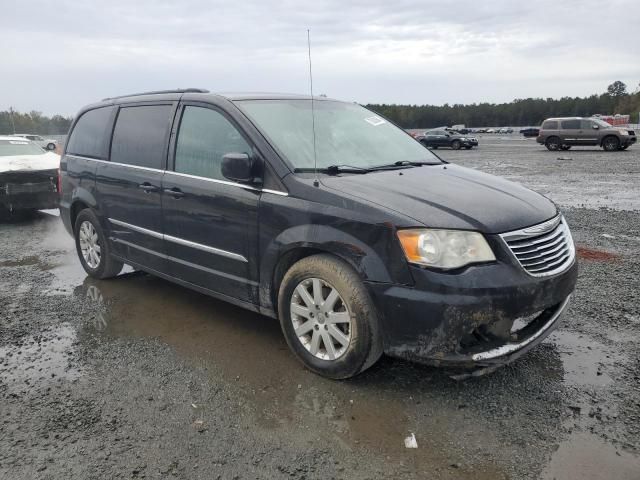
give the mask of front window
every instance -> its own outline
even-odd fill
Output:
[[[391,164],[397,162],[423,162],[437,164],[441,163],[438,158],[403,131],[370,111],[356,104],[327,100],[314,101],[317,167],[321,169],[336,165],[345,165],[361,168],[368,168]],[[314,169],[314,149],[312,107],[311,100],[245,100],[236,102],[240,108],[257,126],[294,169]]]
[[[25,155],[39,155],[47,153],[40,147],[26,140],[0,140],[0,157],[6,156]]]

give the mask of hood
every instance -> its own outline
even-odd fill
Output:
[[[490,234],[516,230],[542,222],[558,214],[555,205],[545,197],[513,182],[498,177],[455,165],[424,166],[397,170],[322,178],[322,182],[325,186],[363,199],[404,215],[416,221],[413,226],[423,225],[435,228],[468,229]]]
[[[15,171],[25,171],[48,170],[58,169],[60,164],[60,156],[52,152],[48,152],[43,154],[33,155],[0,156],[0,172]]]

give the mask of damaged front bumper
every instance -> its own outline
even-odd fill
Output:
[[[578,268],[575,260],[564,272],[550,277],[537,278],[527,274],[520,266],[503,263],[471,267],[460,274],[448,274],[414,268],[412,273],[417,283],[413,287],[394,285],[368,284],[368,289],[382,317],[385,353],[392,356],[426,364],[474,371],[463,376],[486,373],[513,361],[539,344],[556,328],[576,285]]]
[[[34,171],[13,171],[0,173],[0,208],[11,211],[22,210],[31,210],[57,208],[59,201],[59,197],[57,189],[57,178],[58,174],[57,170],[38,170]]]

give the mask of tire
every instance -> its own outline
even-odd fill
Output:
[[[439,146],[435,145],[430,148],[434,149],[438,149],[438,147]]]
[[[461,142],[458,140],[454,140],[451,145],[451,148],[455,150],[459,150],[461,147]]]
[[[628,145],[623,145],[625,146],[620,146],[619,149],[621,150],[625,150],[630,146]]]
[[[545,142],[545,145],[548,150],[552,151],[556,151],[560,149],[561,145],[560,139],[558,137],[552,136],[553,137],[549,137]]]
[[[562,145],[561,148],[562,150],[566,151],[571,149],[571,146],[569,145]]]
[[[51,143],[47,144],[47,150],[54,151],[56,147],[54,143]]]
[[[617,137],[613,136],[608,136],[603,139],[602,144],[602,148],[606,151],[616,151],[619,149],[620,143]]]
[[[344,379],[352,377],[367,369],[379,359],[383,352],[382,336],[376,309],[360,277],[351,266],[331,255],[321,254],[304,258],[292,266],[283,278],[279,291],[278,303],[280,324],[287,343],[298,359],[310,370],[322,376],[333,379]],[[335,299],[333,305],[323,306],[327,301],[331,303],[331,298]],[[335,322],[328,321],[333,316]]]
[[[473,147],[470,146],[466,146],[465,149],[469,150]]]
[[[74,228],[74,232],[77,254],[84,269],[89,276],[99,279],[105,279],[114,277],[119,274],[123,267],[123,263],[112,258],[109,245],[95,213],[89,209],[84,209],[77,216]],[[81,237],[88,240],[83,244]],[[86,253],[88,248],[90,253]]]

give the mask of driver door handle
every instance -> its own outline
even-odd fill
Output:
[[[177,199],[182,198],[185,194],[179,188],[175,187],[168,189],[164,189],[164,193],[165,193],[172,196],[173,198]]]

